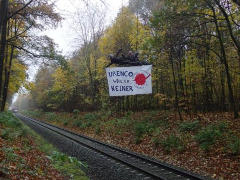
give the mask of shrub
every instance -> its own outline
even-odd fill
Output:
[[[58,119],[57,115],[53,112],[48,112],[45,114],[45,118],[46,117],[48,121],[54,121]]]
[[[104,111],[100,111],[98,114],[99,118],[100,116],[102,120],[107,120],[111,117],[112,113],[110,110],[106,110]]]
[[[89,121],[83,121],[82,123],[80,122],[76,124],[80,125],[77,127],[85,129],[86,128],[93,126],[93,123]]]
[[[237,137],[237,136],[233,136],[235,137],[232,137],[228,145],[228,147],[233,155],[239,155],[240,153],[240,138]]]
[[[19,129],[21,128],[16,129],[8,128],[4,128],[6,129],[2,129],[1,132],[0,136],[4,139],[8,140],[12,140],[17,138],[20,137],[27,136],[28,132],[29,131],[25,128]]]
[[[129,118],[125,117],[124,118],[116,119],[115,120],[115,126],[119,128],[123,128],[131,124],[131,120]]]
[[[81,127],[82,125],[82,121],[81,120],[77,120],[73,122],[73,126],[76,127]]]
[[[195,136],[195,140],[200,144],[200,148],[204,150],[204,151],[208,151],[211,146],[216,143],[216,142],[219,138],[223,136],[223,133],[226,128],[226,124],[225,123],[221,123],[218,125],[211,125],[204,128]]]
[[[41,117],[43,113],[42,110],[35,110],[29,111],[25,110],[24,112],[23,110],[23,114],[24,114],[31,117],[36,118]]]
[[[193,131],[197,130],[200,126],[199,121],[195,121],[191,122],[184,122],[179,125],[179,130],[183,132],[192,131]]]
[[[101,129],[99,125],[98,124],[95,128],[95,133],[98,135],[102,134],[101,133]]]
[[[80,119],[80,121],[78,120],[75,121],[73,125],[78,127],[85,128],[93,126],[95,123],[96,125],[96,119],[97,121],[98,117],[97,115],[92,113],[87,113],[89,114],[85,114],[83,118]]]
[[[158,115],[159,111],[158,111],[154,110],[156,111],[151,111],[150,114],[151,117],[154,117]]]
[[[134,127],[135,139],[136,137],[135,142],[137,144],[139,144],[141,142],[141,138],[147,133],[152,133],[154,131],[155,127],[152,123],[148,123],[140,122],[138,123],[136,123],[136,125]]]
[[[83,126],[86,127],[90,127],[94,124],[92,122],[88,121],[84,123]]]
[[[143,135],[144,135],[146,131],[146,127],[144,123],[137,123],[134,128],[135,134],[135,143],[138,144],[141,142],[141,139]]]
[[[19,122],[21,121],[18,121],[14,118],[10,118],[10,119],[6,121],[6,126],[12,128],[21,128],[22,126],[23,125]]]
[[[1,132],[1,137],[4,139],[9,139],[11,133],[11,129],[7,128],[6,129],[2,129]]]
[[[104,123],[104,129],[108,132],[113,132],[116,122],[115,121],[117,120],[113,119],[110,119],[112,120],[109,120],[105,122]]]
[[[84,115],[84,120],[89,121],[93,121],[97,120],[97,116],[96,115],[92,113],[89,113]]]
[[[74,114],[78,115],[80,112],[78,109],[74,109],[73,111],[73,115]]]
[[[157,120],[153,122],[155,125],[156,126],[160,126],[165,128],[169,127],[169,121],[168,117],[162,117],[162,118]]]
[[[74,109],[73,112],[73,117],[76,118],[77,118],[80,112],[78,109]]]
[[[128,111],[127,113],[126,111],[126,117],[130,117],[134,114],[133,113],[132,111]]]
[[[67,126],[69,122],[66,120],[63,122],[64,127],[65,126]]]
[[[2,149],[6,156],[5,163],[12,162],[17,162],[18,161],[20,157],[16,154],[14,153],[14,149],[11,147],[6,147],[2,148]]]
[[[157,127],[159,128],[155,128],[152,134],[154,136],[151,140],[155,147],[157,147],[161,144],[160,137],[159,136],[162,132],[161,128]]]
[[[138,136],[134,138],[136,139],[134,140],[135,144],[140,144],[142,142],[142,138]]]
[[[154,137],[152,138],[152,142],[156,148],[157,147],[160,145],[160,141],[159,137]]]
[[[21,132],[20,136],[25,137],[29,134],[29,130],[25,127],[23,127]]]
[[[0,123],[7,127],[16,129],[17,128],[21,128],[23,126],[20,121],[17,120],[12,114],[8,112],[3,112],[5,113],[0,113]]]
[[[144,134],[147,130],[146,124],[144,123],[137,123],[134,128],[135,132],[135,135],[138,137],[145,135]]]
[[[3,138],[7,140],[12,140],[20,136],[26,136],[27,132],[26,128],[23,127],[23,124],[10,113],[8,112],[2,112],[4,113],[0,113],[0,122],[4,127],[5,128],[1,130],[0,135]]]
[[[161,144],[163,147],[165,151],[169,152],[174,149],[181,151],[184,149],[183,143],[182,142],[180,138],[174,135],[171,135],[169,136],[161,142]]]

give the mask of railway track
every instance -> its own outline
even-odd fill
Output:
[[[101,142],[91,138],[81,135],[59,127],[46,123],[24,116],[20,114],[15,114],[18,118],[23,119],[37,125],[47,129],[56,133],[66,138],[92,150],[102,155],[106,156],[139,172],[143,174],[147,177],[149,177],[144,179],[150,179],[173,180],[196,180],[211,179],[206,177],[195,174],[174,166],[161,162],[149,157],[137,154],[115,146]]]

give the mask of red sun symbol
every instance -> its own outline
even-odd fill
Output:
[[[147,79],[151,76],[150,74],[146,77],[144,74],[140,73],[136,75],[134,80],[136,83],[136,84],[141,86],[145,84]]]

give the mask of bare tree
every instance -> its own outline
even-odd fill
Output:
[[[74,16],[74,29],[77,33],[77,38],[76,38],[78,42],[81,47],[80,50],[79,59],[83,64],[88,72],[91,91],[92,102],[94,102],[96,90],[96,86],[97,66],[97,60],[99,57],[98,45],[98,41],[101,36],[103,33],[105,26],[105,18],[106,6],[105,6],[101,4],[95,4],[88,4],[87,8],[83,10],[79,8]]]

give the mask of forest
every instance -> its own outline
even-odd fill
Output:
[[[96,111],[102,109],[109,109],[120,111],[140,111],[149,109],[172,110],[177,111],[182,119],[181,113],[227,111],[233,112],[234,118],[238,117],[240,94],[239,95],[240,85],[240,41],[239,37],[240,17],[239,11],[240,5],[239,0],[203,0],[199,1],[189,0],[164,0],[160,1],[156,0],[130,0],[128,7],[122,7],[114,21],[105,28],[104,23],[104,14],[99,7],[90,6],[84,11],[75,16],[75,22],[82,45],[68,58],[62,56],[55,50],[54,43],[40,49],[45,57],[48,62],[41,64],[34,81],[29,88],[29,93],[19,96],[16,106],[20,109],[33,108],[48,111],[60,111],[71,112],[76,109],[82,111]],[[130,51],[139,52],[140,60],[148,60],[153,66],[153,95],[144,95],[121,97],[109,97],[105,69],[109,62],[108,55],[116,53],[119,49],[123,49],[124,54]],[[9,39],[15,40],[13,46],[10,42],[6,47],[8,51],[5,55],[7,60],[3,64],[2,82],[6,79],[9,69],[8,61],[11,61],[11,52],[18,55],[25,45],[25,35],[31,42],[30,35],[26,29],[30,26],[43,29],[44,25],[38,25],[32,18],[30,22],[18,18],[9,22]],[[15,85],[18,81],[12,78],[21,78],[17,73],[22,73],[22,81],[24,81],[25,63],[15,57],[10,81],[9,96],[18,90],[14,86],[26,85],[26,82]],[[49,14],[43,14],[48,17],[43,17],[47,24],[54,20],[54,24],[60,21],[60,17],[47,9]],[[23,32],[15,32],[21,28],[26,30]],[[3,92],[4,97],[5,88],[0,88]],[[20,33],[19,37],[14,37]],[[14,73],[14,69],[19,70]]]
[[[72,18],[71,28],[76,32],[77,48],[69,55],[64,55],[54,40],[40,32],[58,27],[64,19],[63,15],[57,12],[56,4],[52,1],[42,0],[0,0],[0,110],[16,109],[23,114],[99,140],[108,143],[140,153],[188,170],[215,179],[240,179],[240,123],[239,119],[240,97],[240,0],[129,0],[127,5],[121,7],[113,21],[107,24],[106,16],[106,0],[99,0],[99,4],[90,0],[82,0],[86,8],[78,7]],[[124,55],[137,52],[141,62],[146,62],[152,65],[152,94],[128,96],[110,96],[107,78],[106,69],[110,62],[110,58],[121,49]],[[36,67],[36,74],[32,81],[28,71],[32,66]],[[2,120],[11,114],[3,111]],[[117,64],[109,67],[118,67]]]
[[[43,63],[51,60],[55,61],[60,58],[53,55],[55,50],[54,43],[50,37],[37,35],[46,28],[56,27],[62,18],[54,9],[54,4],[47,1],[35,1],[31,0],[27,2],[23,0],[2,0],[0,6],[0,96],[1,112],[8,108],[11,102],[13,95],[22,89],[30,90],[32,86],[32,83],[28,81],[28,72],[27,74],[28,65],[35,63]]]

